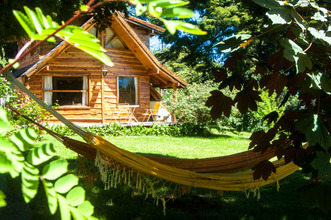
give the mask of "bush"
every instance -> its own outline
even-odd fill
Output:
[[[205,104],[209,96],[211,91],[217,89],[217,84],[210,81],[207,81],[203,83],[193,83],[187,86],[187,88],[179,90],[177,96],[177,103],[174,103],[173,96],[173,90],[166,90],[164,96],[164,102],[168,108],[171,113],[176,115],[176,119],[180,122],[188,123],[201,124],[209,124],[213,122],[210,116],[210,107],[207,107]]]
[[[134,126],[125,126],[118,124],[114,123],[114,124],[101,125],[101,126],[97,125],[84,127],[81,128],[86,131],[103,136],[141,136],[146,135],[144,136],[150,135],[157,136],[161,135],[176,136],[206,136],[211,135],[206,127],[206,126],[198,124],[186,123],[174,125],[166,125],[154,124],[150,127],[146,127],[142,125]],[[76,134],[72,130],[67,127],[60,125],[53,125],[49,128],[57,133],[67,136],[70,136]]]

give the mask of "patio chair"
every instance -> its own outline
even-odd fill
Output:
[[[161,103],[159,102],[158,101],[154,107],[154,109],[147,109],[145,114],[144,115],[143,113],[144,117],[143,121],[145,121],[146,116],[147,118],[146,122],[147,122],[151,119],[153,119],[153,121],[157,121],[155,119],[155,115],[156,117],[159,110]]]

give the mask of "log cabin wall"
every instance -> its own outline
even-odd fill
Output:
[[[32,64],[38,61],[45,55],[48,53],[55,47],[59,44],[59,42],[55,43],[52,43],[46,42],[42,44],[38,47],[38,48],[25,56],[20,62],[20,68],[22,68]],[[18,51],[22,48],[27,41],[26,39],[21,40],[23,41],[18,42]],[[36,42],[35,42],[28,47],[28,49],[32,47]]]
[[[106,123],[110,122],[112,115],[112,111],[118,107],[117,92],[117,77],[121,76],[128,77],[136,77],[138,82],[138,103],[139,107],[135,108],[134,115],[138,121],[143,121],[143,115],[149,107],[150,97],[150,91],[149,86],[150,78],[147,74],[147,71],[141,63],[131,51],[127,49],[107,48],[106,54],[108,55],[114,64],[114,67],[107,67],[108,73],[104,81],[105,82],[104,89],[105,93],[104,95],[105,105]]]
[[[138,81],[138,101],[139,107],[136,108],[134,114],[138,121],[143,121],[143,115],[149,107],[150,97],[150,89],[149,78],[146,74],[147,71],[131,51],[127,49],[123,49],[107,48],[107,54],[114,63],[114,67],[107,67],[108,73],[106,77],[102,80],[102,71],[103,65],[101,62],[87,54],[75,48],[71,47],[47,64],[48,65],[39,72],[31,76],[29,80],[29,87],[31,91],[43,100],[44,98],[44,90],[43,86],[44,76],[76,76],[87,75],[89,80],[89,99],[88,106],[70,106],[60,107],[57,111],[72,122],[77,123],[108,123],[115,122],[113,112],[119,108],[117,97],[117,76],[126,76],[137,77]],[[102,81],[104,82],[104,91],[102,94]],[[104,106],[104,117],[102,114],[102,103]],[[56,123],[56,119],[52,117],[51,122]]]
[[[150,31],[147,30],[147,29],[134,25],[130,25],[138,36],[141,41],[148,47],[146,48],[150,48],[149,45],[150,47],[150,43],[149,41],[151,36]]]

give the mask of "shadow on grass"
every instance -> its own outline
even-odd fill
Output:
[[[329,217],[325,215],[317,208],[309,209],[302,207],[297,189],[304,185],[309,183],[299,171],[286,179],[280,182],[281,186],[279,193],[276,189],[276,184],[261,188],[261,199],[259,200],[252,195],[247,199],[244,192],[224,192],[224,196],[220,196],[214,191],[202,189],[192,189],[191,193],[175,200],[171,200],[167,202],[166,215],[163,214],[163,209],[162,205],[155,205],[154,200],[150,198],[145,199],[145,195],[138,195],[131,198],[132,189],[126,186],[122,186],[116,189],[104,190],[102,182],[95,182],[93,186],[88,190],[87,194],[90,200],[95,206],[95,210],[96,216],[106,219],[170,219],[174,220],[199,219],[273,219],[328,219]]]
[[[115,219],[124,220],[128,219],[157,220],[169,219],[174,220],[223,219],[256,219],[285,220],[309,219],[313,220],[318,219],[331,219],[330,216],[324,215],[318,208],[308,209],[302,207],[297,189],[311,182],[299,171],[280,181],[280,192],[276,191],[276,184],[269,185],[261,188],[261,199],[258,200],[252,195],[247,199],[244,192],[224,192],[224,196],[219,196],[215,191],[203,189],[192,189],[190,194],[174,200],[167,201],[166,215],[163,214],[163,208],[161,204],[156,205],[154,200],[149,197],[145,200],[145,195],[137,195],[131,198],[132,188],[125,186],[121,186],[116,189],[104,190],[104,184],[100,181],[96,181],[91,186],[81,183],[86,191],[86,199],[90,201],[95,207],[95,216],[101,219]],[[44,193],[40,193],[30,204],[25,204],[22,198],[19,194],[18,186],[10,188],[12,194],[8,194],[10,201],[9,207],[0,209],[0,220],[43,219],[60,219],[59,212],[54,216],[50,216],[47,205],[47,200]],[[70,170],[75,173],[76,169],[75,160],[68,160]],[[40,188],[41,192],[44,190]]]

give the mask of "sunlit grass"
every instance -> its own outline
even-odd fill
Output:
[[[234,134],[230,135],[216,135],[209,137],[181,137],[159,136],[128,136],[106,137],[106,139],[120,148],[136,153],[156,155],[183,158],[202,158],[228,155],[244,151],[248,149],[249,141],[247,135],[236,135]],[[66,159],[72,159],[78,156],[76,153],[68,149],[59,143],[53,138],[47,135],[44,139],[52,142],[56,145],[57,151],[59,156]],[[75,136],[71,138],[80,139],[79,137]]]

